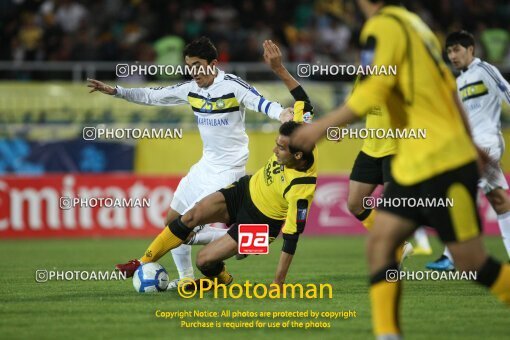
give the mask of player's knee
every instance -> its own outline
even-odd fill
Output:
[[[202,212],[199,205],[198,204],[182,216],[181,220],[186,226],[190,227],[194,227],[200,224],[201,223],[199,223],[202,217]]]
[[[176,210],[170,209],[167,214],[165,220],[165,226],[167,226],[180,215],[180,214],[175,211]]]
[[[348,209],[352,215],[356,216],[362,212],[364,210],[362,206],[361,202],[355,199],[352,199],[349,197],[347,204]]]
[[[393,237],[389,234],[382,231],[383,229],[378,228],[378,230],[374,230],[369,233],[367,238],[366,247],[366,251],[369,261],[373,258],[386,257],[384,258],[393,259],[392,254],[394,254],[398,246],[398,244]]]

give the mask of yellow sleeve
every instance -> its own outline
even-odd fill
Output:
[[[314,195],[316,184],[300,184],[298,185],[294,185],[285,196],[289,204],[285,224],[281,233],[290,235],[299,234],[303,232]]]
[[[382,65],[386,68],[396,66],[397,75],[387,74],[361,76],[346,103],[349,108],[357,115],[362,116],[366,114],[372,107],[384,105],[392,89],[396,86],[398,74],[406,49],[406,36],[404,30],[395,19],[379,15],[367,21],[361,34],[360,41],[362,47],[361,56],[361,65],[373,68],[377,66],[380,70]]]

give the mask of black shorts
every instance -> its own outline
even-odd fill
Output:
[[[436,201],[444,204],[430,204],[425,207],[420,207],[416,204],[411,204],[396,206],[392,203],[379,206],[378,209],[390,212],[401,217],[414,221],[417,226],[425,225],[434,228],[443,242],[461,242],[477,237],[481,233],[482,228],[476,202],[477,193],[478,171],[476,163],[473,162],[433,177],[417,184],[409,186],[403,186],[391,180],[384,192],[385,202],[392,202],[391,198],[414,198],[416,203],[420,197],[423,203],[426,198],[431,202]],[[451,204],[447,204],[449,198]]]
[[[354,163],[350,176],[350,180],[370,184],[383,184],[391,180],[391,161],[392,155],[390,155],[378,158],[372,157],[361,151],[360,151]]]
[[[269,224],[269,237],[270,241],[274,240],[278,235],[283,225],[284,221],[270,218],[266,216],[256,208],[251,198],[249,191],[249,183],[251,176],[248,175],[241,178],[236,182],[225,188],[219,190],[225,198],[225,200],[230,219],[229,223],[230,227],[227,233],[238,243],[238,224]]]

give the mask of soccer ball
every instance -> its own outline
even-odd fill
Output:
[[[133,285],[136,291],[141,293],[148,292],[156,292],[165,291],[168,285],[169,281],[169,276],[164,267],[157,263],[153,262],[144,264],[138,267],[134,274],[133,279]]]

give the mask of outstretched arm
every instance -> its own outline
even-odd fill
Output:
[[[87,79],[89,82],[87,86],[91,88],[90,93],[97,91],[105,94],[114,95],[119,98],[122,98],[128,101],[140,104],[162,106],[168,106],[184,104],[188,103],[187,97],[189,92],[190,82],[184,82],[172,86],[164,87],[138,88],[124,88],[120,86],[113,87],[95,79]]]
[[[265,40],[263,44],[264,54],[264,60],[270,67],[273,71],[285,84],[290,91],[291,91],[300,85],[298,81],[291,75],[282,63],[282,54],[278,46],[270,40]]]

